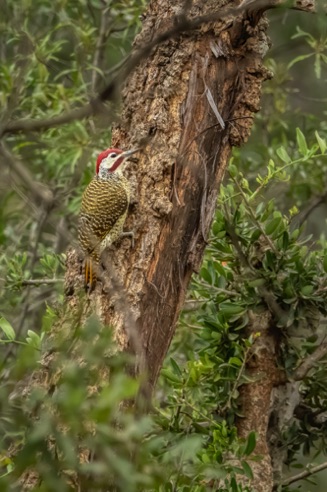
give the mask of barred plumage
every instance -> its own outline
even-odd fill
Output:
[[[85,254],[85,286],[93,289],[96,282],[96,272],[102,251],[119,238],[122,233],[124,224],[126,218],[130,196],[130,186],[128,181],[121,172],[122,164],[126,158],[137,150],[122,153],[120,149],[108,149],[99,155],[97,162],[96,174],[87,187],[83,195],[79,220],[79,242]]]

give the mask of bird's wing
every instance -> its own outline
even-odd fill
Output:
[[[90,254],[113,228],[118,220],[124,215],[128,207],[128,195],[122,183],[113,181],[105,181],[94,178],[87,187],[83,195],[82,200],[80,218],[80,240],[81,244],[88,244],[87,250]]]

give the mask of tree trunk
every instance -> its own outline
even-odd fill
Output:
[[[125,228],[134,232],[135,248],[121,244],[107,255],[110,265],[104,277],[111,286],[107,295],[100,284],[92,295],[92,303],[105,323],[114,325],[122,350],[133,344],[132,339],[141,340],[144,366],[147,370],[149,390],[153,389],[164,358],[169,347],[192,273],[197,271],[201,263],[215,208],[218,189],[228,162],[232,146],[242,144],[249,135],[254,113],[259,110],[261,84],[269,74],[262,64],[262,57],[267,48],[266,22],[248,18],[245,11],[237,17],[223,16],[220,21],[203,24],[200,28],[168,41],[155,49],[150,57],[140,64],[126,82],[123,94],[123,107],[122,120],[113,133],[113,144],[124,149],[133,146],[146,138],[147,144],[143,149],[138,163],[130,168],[129,175],[133,189],[132,207]],[[182,13],[183,1],[156,0],[151,2],[145,15],[142,30],[135,43],[137,48],[150,42],[154,36],[173,27],[174,16]],[[189,18],[211,13],[217,15],[224,2],[198,0],[187,14]],[[76,262],[68,261],[67,283],[76,282]]]

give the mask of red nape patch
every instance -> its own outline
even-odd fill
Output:
[[[121,149],[113,148],[109,148],[99,154],[97,158],[96,165],[96,174],[98,174],[101,161],[105,158],[111,153],[121,154],[123,152]],[[115,165],[115,170],[121,162],[116,166],[116,162]]]

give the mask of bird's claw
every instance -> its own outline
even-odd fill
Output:
[[[130,231],[126,232],[122,232],[121,237],[130,237],[131,239],[131,244],[133,249],[134,247],[134,233],[133,231]]]

